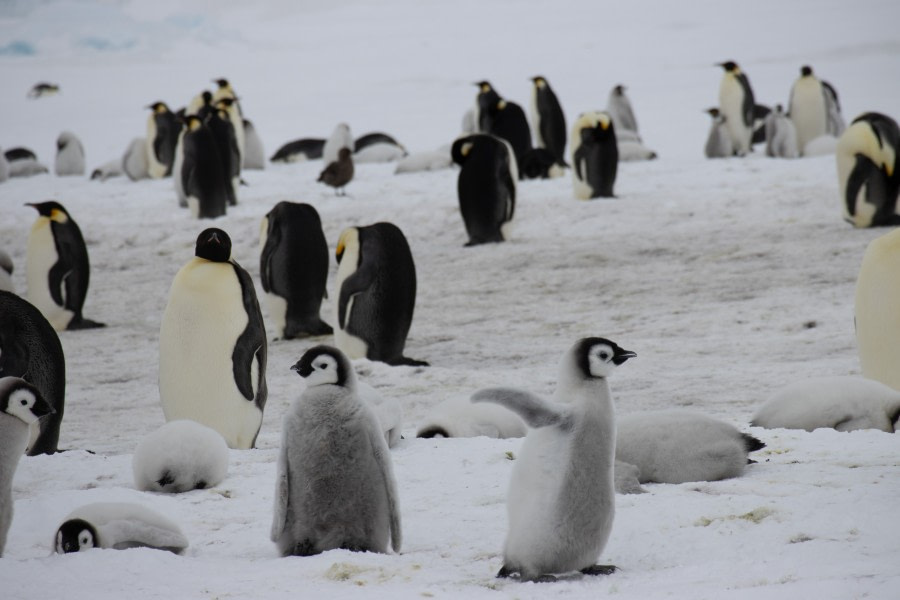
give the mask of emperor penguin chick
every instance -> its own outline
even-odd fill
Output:
[[[274,512],[271,536],[283,556],[294,555],[307,556],[338,548],[354,551],[386,552],[389,542],[394,552],[399,552],[401,545],[400,513],[390,453],[378,420],[369,405],[360,398],[356,376],[348,357],[335,348],[322,345],[309,349],[291,369],[306,380],[306,389],[293,403],[283,421],[281,450],[278,459]]]
[[[636,355],[605,338],[589,337],[578,340],[561,361],[554,403],[528,392],[507,388],[482,389],[471,397],[474,402],[488,401],[500,404],[519,414],[530,427],[513,470],[507,500],[509,528],[504,551],[504,563],[497,577],[508,577],[517,572],[522,580],[553,581],[553,574],[577,571],[590,575],[611,574],[615,566],[595,564],[609,537],[613,524],[615,498],[614,469],[616,428],[613,403],[607,379],[615,368]]]

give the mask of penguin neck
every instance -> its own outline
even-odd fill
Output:
[[[17,463],[25,451],[29,437],[29,426],[16,417],[0,412],[0,460],[14,467],[0,469],[0,493],[10,490]]]

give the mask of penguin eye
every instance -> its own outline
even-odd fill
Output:
[[[603,360],[605,361],[609,359],[609,356],[607,352],[603,351],[602,350],[599,354],[599,357]]]

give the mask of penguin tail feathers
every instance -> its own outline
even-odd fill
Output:
[[[69,324],[66,329],[69,330],[76,330],[98,328],[106,327],[105,323],[96,322],[88,319],[80,318],[73,318]]]
[[[766,447],[766,444],[757,438],[749,434],[743,433],[742,436],[743,442],[747,452],[753,452],[761,449]]]
[[[434,438],[439,436],[441,437],[448,438],[452,437],[447,431],[446,429],[438,425],[433,425],[420,430],[415,437],[420,438]]]

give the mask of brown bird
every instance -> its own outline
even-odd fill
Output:
[[[354,172],[354,168],[350,148],[344,147],[339,150],[338,157],[336,161],[329,163],[321,173],[317,181],[322,182],[335,188],[337,195],[346,195],[343,188],[353,178]]]

